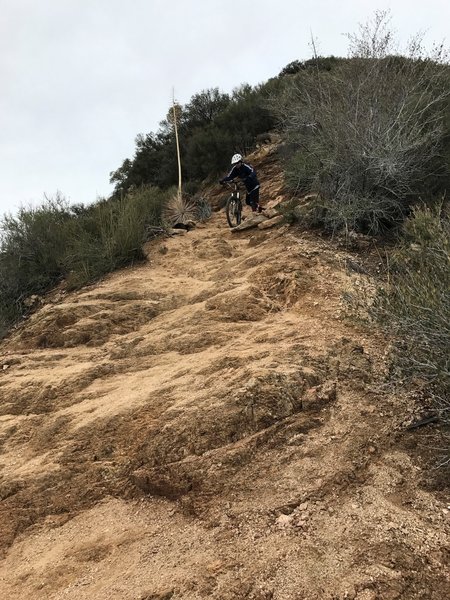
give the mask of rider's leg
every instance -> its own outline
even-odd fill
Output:
[[[252,212],[259,212],[263,211],[259,204],[259,187],[246,194],[246,204],[250,206],[252,210]]]
[[[252,211],[255,212],[256,210],[256,206],[252,198],[252,195],[247,193],[246,198],[246,204],[251,207]]]

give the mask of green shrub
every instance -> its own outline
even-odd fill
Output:
[[[286,174],[285,179],[288,186],[292,189],[299,193],[307,193],[313,188],[317,173],[320,167],[320,162],[317,157],[310,153],[302,152],[294,152],[292,156],[288,159],[286,167]]]
[[[278,207],[279,211],[284,217],[286,222],[291,223],[298,223],[305,229],[312,229],[322,226],[325,216],[325,209],[323,201],[318,195],[299,204],[297,198],[283,203]]]
[[[387,331],[394,332],[400,341],[395,356],[395,364],[403,377],[420,377],[426,380],[436,397],[448,397],[450,390],[450,225],[447,203],[447,213],[442,204],[435,207],[420,207],[415,209],[405,223],[403,240],[391,259],[388,286],[379,292],[372,307],[372,313]]]
[[[392,35],[386,28],[386,14],[377,12],[374,25],[362,29],[360,35],[351,36],[350,59],[335,64],[330,71],[298,68],[296,74],[288,76],[289,84],[272,102],[283,128],[283,136],[292,155],[287,164],[287,181],[293,189],[320,193],[325,210],[322,224],[330,230],[353,229],[371,233],[378,233],[401,223],[415,202],[444,192],[449,180],[450,166],[448,155],[450,142],[448,117],[450,88],[450,70],[444,48],[438,47],[429,55],[422,50],[420,38],[414,38],[404,56],[398,56]]]
[[[210,218],[212,214],[212,208],[210,204],[207,199],[201,196],[196,196],[194,199],[196,208],[195,212],[197,221],[204,222]]]
[[[333,56],[323,57],[319,56],[302,62],[298,60],[294,60],[283,68],[279,75],[281,77],[292,75],[304,70],[317,71],[331,71],[338,65],[345,61],[347,59]]]
[[[449,205],[443,203],[436,205],[415,207],[402,228],[402,236],[395,250],[391,252],[387,261],[387,281],[380,285],[371,280],[359,284],[357,290],[342,297],[348,304],[348,315],[351,319],[383,328],[390,342],[390,380],[405,387],[415,381],[427,396],[423,398],[427,408],[433,405],[441,423],[440,434],[442,441],[435,460],[439,466],[450,464],[450,300],[450,222]]]
[[[7,215],[3,217],[0,230],[0,336],[10,324],[24,311],[24,302],[28,296],[41,294],[54,285],[62,278],[64,271],[63,266],[68,227],[73,216],[68,205],[60,196],[55,199],[48,199],[40,207],[21,208],[16,216]]]
[[[146,238],[146,229],[148,225],[159,226],[162,222],[161,213],[166,194],[155,188],[141,188],[120,199],[99,201],[89,207],[77,206],[72,208],[61,198],[47,200],[37,208],[22,208],[16,216],[4,216],[1,225],[0,252],[0,335],[4,334],[10,325],[27,311],[26,301],[30,296],[43,294],[64,278],[69,288],[75,288],[129,263],[143,258],[142,245]]]
[[[142,245],[145,240],[147,225],[158,226],[162,224],[162,208],[166,195],[156,188],[142,187],[119,199],[98,202],[80,219],[73,223],[64,263],[69,287],[77,287],[134,261],[143,259]]]

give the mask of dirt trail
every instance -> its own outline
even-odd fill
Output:
[[[149,262],[108,276],[102,283],[48,303],[0,346],[0,474],[0,543],[4,552],[0,567],[0,597],[11,599],[135,600],[142,599],[295,600],[448,598],[449,511],[442,499],[421,487],[421,473],[412,456],[397,444],[394,432],[402,424],[408,409],[408,399],[390,395],[381,384],[384,371],[384,341],[342,319],[341,295],[362,276],[345,268],[348,254],[319,239],[292,229],[230,234],[223,213],[216,213],[206,227],[148,245]]]

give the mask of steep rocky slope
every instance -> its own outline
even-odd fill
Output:
[[[365,276],[348,269],[349,260],[360,260],[332,243],[292,228],[231,234],[220,211],[204,226],[177,237],[148,243],[148,262],[122,271],[76,293],[55,295],[0,346],[0,541],[3,557],[0,563],[0,597],[11,599],[135,600],[140,599],[292,600],[429,598],[439,600],[450,596],[448,569],[450,520],[444,494],[432,493],[423,486],[423,473],[413,451],[407,451],[402,430],[411,410],[410,399],[384,385],[386,342],[379,336],[344,319],[341,297]],[[273,154],[260,152],[265,200],[282,193],[282,179]]]

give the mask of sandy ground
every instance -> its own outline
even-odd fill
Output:
[[[424,466],[415,450],[416,436],[401,433],[411,414],[411,399],[385,385],[386,344],[382,338],[344,318],[342,297],[365,277],[346,268],[348,253],[329,242],[293,229],[230,233],[223,213],[216,213],[207,225],[179,236],[147,244],[148,262],[112,275],[74,294],[56,295],[0,345],[0,547],[0,597],[7,599],[89,600],[212,599],[224,600],[441,599],[450,597],[448,573],[450,513],[445,493],[424,484]]]

